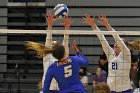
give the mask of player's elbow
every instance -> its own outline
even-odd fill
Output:
[[[89,64],[89,62],[87,58],[84,63],[85,63],[85,66],[88,66]]]

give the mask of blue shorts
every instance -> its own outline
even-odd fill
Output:
[[[111,93],[132,93],[131,89],[128,90],[120,92],[111,91]]]

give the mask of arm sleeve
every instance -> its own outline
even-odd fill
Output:
[[[47,47],[51,47],[52,37],[52,33],[50,32],[48,33],[47,33],[45,45]]]
[[[131,53],[130,51],[124,42],[120,37],[118,34],[113,34],[113,36],[115,40],[119,45],[119,46],[121,49],[121,51],[125,59],[127,59],[131,57]],[[113,29],[112,27],[112,31],[117,32]],[[129,55],[130,57],[128,57]]]
[[[109,54],[113,51],[114,51],[110,46],[107,41],[104,35],[102,34],[97,34],[97,36],[99,39],[102,46],[103,50],[105,53],[107,57],[108,58],[109,58]],[[98,27],[94,30],[96,31],[100,31]]]
[[[65,48],[66,55],[69,56],[69,46],[68,45],[69,41],[68,38],[69,40],[69,35],[65,34],[64,35],[63,43],[62,43]]]
[[[89,63],[87,58],[79,51],[75,54],[78,55],[82,56],[81,57],[75,56],[76,61],[78,62],[80,66],[88,66]]]
[[[46,39],[45,46],[51,48],[52,37],[52,33],[50,32],[48,33],[47,34]],[[50,63],[50,61],[49,63],[50,57],[51,56],[45,55],[47,56],[43,57],[43,63],[46,62],[48,62],[48,67]]]
[[[43,93],[49,93],[49,90],[51,82],[53,77],[51,68],[49,67],[47,72],[46,75],[43,88]]]

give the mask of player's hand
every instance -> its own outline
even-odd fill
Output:
[[[64,21],[65,22],[60,24],[65,26],[65,30],[69,30],[71,25],[73,22],[71,21],[71,17],[70,19],[67,15],[64,20]]]
[[[94,15],[93,19],[90,15],[84,15],[86,16],[82,18],[86,21],[83,23],[86,23],[95,29],[96,29],[97,25],[95,23],[95,19],[94,21],[95,17]]]
[[[79,51],[79,48],[78,50],[77,46],[75,39],[71,45],[70,43],[70,47],[75,53]]]
[[[109,31],[112,31],[113,30],[111,26],[108,21],[108,17],[107,19],[106,16],[97,16],[99,17],[99,21],[97,22],[99,22],[105,26],[106,26]]]
[[[48,24],[48,28],[49,30],[53,28],[52,27],[53,24],[56,20],[57,19],[53,17],[55,16],[50,12],[46,14],[48,15],[46,16],[45,17],[45,18]]]
[[[109,19],[105,17],[107,16],[97,16],[99,17],[99,21],[97,22],[99,22],[105,26],[107,27],[109,25],[108,20]]]

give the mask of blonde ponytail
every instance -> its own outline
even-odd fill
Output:
[[[140,52],[140,40],[135,40],[131,42],[127,42],[126,40],[126,44],[131,51],[136,51]]]
[[[54,49],[45,47],[45,45],[38,43],[30,41],[25,41],[25,47],[26,45],[27,49],[29,49],[33,50],[37,52],[37,57],[42,58],[47,55],[50,54],[52,54],[53,50]]]

